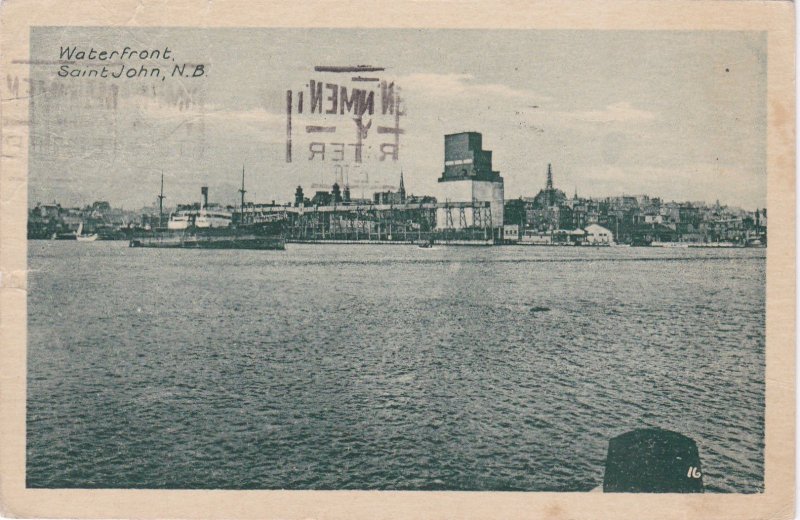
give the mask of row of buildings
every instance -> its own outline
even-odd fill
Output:
[[[28,212],[27,235],[29,239],[44,239],[73,238],[78,229],[89,233],[96,233],[103,239],[109,240],[120,239],[128,239],[138,230],[142,228],[142,220],[149,218],[141,211],[128,211],[113,207],[106,201],[97,201],[92,204],[84,207],[65,207],[56,202],[49,204],[38,204]]]
[[[352,197],[350,186],[346,182],[343,189],[337,181],[333,184],[330,191],[318,190],[311,199],[306,197],[302,185],[296,188],[293,207],[307,207],[340,205],[344,206],[375,205],[395,205],[437,202],[434,196],[414,196],[406,193],[403,173],[401,169],[398,191],[382,191],[373,193],[372,199],[356,198]]]
[[[722,205],[718,201],[710,205],[703,202],[669,202],[648,195],[595,198],[579,197],[577,190],[571,198],[561,190],[554,187],[552,167],[548,165],[545,187],[534,197],[522,197],[505,202],[505,225],[518,227],[522,240],[540,241],[554,241],[577,240],[581,233],[568,233],[576,231],[598,231],[598,225],[610,233],[615,243],[638,245],[662,243],[757,245],[767,244],[767,208],[749,211]]]
[[[376,237],[380,240],[407,240],[414,235],[419,239],[444,241],[448,237],[472,238],[482,236],[483,242],[552,245],[606,245],[615,244],[648,245],[666,243],[749,245],[766,245],[767,209],[750,212],[721,205],[692,202],[668,202],[647,195],[598,198],[570,197],[554,186],[552,166],[548,165],[545,186],[535,196],[504,200],[504,178],[492,167],[492,151],[483,150],[481,133],[463,132],[444,136],[444,163],[435,194],[422,196],[408,195],[401,170],[398,191],[375,192],[371,199],[352,198],[348,184],[334,183],[330,191],[317,191],[310,199],[298,185],[292,204],[256,204],[244,202],[244,185],[242,191],[242,214],[285,212],[298,236],[318,240]],[[97,202],[85,208],[63,208],[57,204],[36,206],[29,213],[28,234],[30,238],[55,238],[72,235],[79,226],[104,238],[125,238],[164,225],[162,211],[145,210],[136,215],[111,208],[107,202]],[[241,211],[230,206],[230,212]]]

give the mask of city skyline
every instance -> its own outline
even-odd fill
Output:
[[[555,189],[564,192],[568,199],[572,199],[576,194],[579,199],[598,201],[609,200],[626,197],[657,199],[664,204],[691,204],[697,206],[703,205],[710,207],[718,204],[722,207],[745,211],[766,210],[766,205],[754,208],[738,206],[721,199],[706,200],[668,199],[656,193],[627,192],[593,195],[584,193],[579,186],[574,186],[571,191],[568,186],[559,185],[557,172],[553,168],[553,184]],[[85,196],[79,204],[64,204],[58,200],[29,200],[29,209],[39,205],[58,204],[65,208],[70,207],[80,208],[91,206],[98,202],[109,202],[111,207],[128,211],[134,211],[157,208],[159,191],[154,191],[153,201],[140,206],[127,206],[123,204],[116,204],[112,201]],[[222,185],[236,189],[229,194],[210,193],[210,202],[222,205],[238,207],[240,203],[239,185],[227,183]],[[178,206],[189,205],[200,202],[202,198],[200,191],[202,186],[197,184],[194,196],[186,200],[165,202],[164,209],[173,209]],[[345,189],[336,179],[329,185],[312,184],[308,186],[302,186],[305,197],[309,198],[319,191],[330,191],[334,183],[340,184],[340,188]],[[248,196],[245,200],[245,204],[264,204],[289,205],[293,203],[294,195],[284,199],[254,200]],[[505,198],[506,202],[517,199],[532,200],[540,190],[546,188],[546,169],[541,180],[541,185],[533,192]],[[353,199],[367,199],[371,201],[378,190],[365,193],[363,198],[351,188]],[[429,194],[416,192],[411,188],[406,187],[409,196],[420,197],[432,196]],[[379,187],[384,190],[397,191],[399,182],[395,185],[385,185]],[[165,184],[164,199],[170,200],[169,187]],[[154,188],[159,190],[160,185]]]

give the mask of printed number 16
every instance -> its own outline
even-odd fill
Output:
[[[687,477],[694,478],[696,479],[701,477],[701,472],[695,467],[693,466],[688,468]]]

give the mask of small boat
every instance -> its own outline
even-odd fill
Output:
[[[687,247],[694,248],[730,248],[745,247],[742,245],[731,242],[701,242],[699,243],[692,243]]]
[[[654,241],[650,243],[650,247],[673,248],[688,248],[689,244],[685,242],[668,242]]]
[[[418,246],[420,248],[425,248],[425,249],[434,247],[432,246],[434,245],[430,242],[422,242],[424,243],[419,243]]]
[[[89,242],[97,240],[98,236],[97,233],[85,235],[82,233],[83,229],[83,223],[81,222],[75,235],[75,240],[83,242]]]

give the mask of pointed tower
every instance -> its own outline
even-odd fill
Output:
[[[343,202],[347,204],[351,204],[351,193],[349,183],[349,177],[348,170],[345,170],[343,177],[344,186],[343,195]]]
[[[245,193],[246,193],[245,186],[245,167],[243,163],[242,173],[242,177],[241,188],[238,190],[241,196],[240,215],[240,223],[244,223],[244,215]]]
[[[405,203],[406,199],[406,193],[404,185],[404,178],[402,169],[401,168],[400,181],[399,189],[398,193],[400,198],[400,203]]]
[[[164,193],[164,181],[163,170],[161,176],[161,189],[159,197],[158,195],[159,207],[159,222],[158,227],[163,227],[163,199],[165,198]]]
[[[551,164],[548,162],[547,178],[545,191],[546,193],[547,206],[553,206],[555,203],[555,197],[553,185],[553,180]]]

